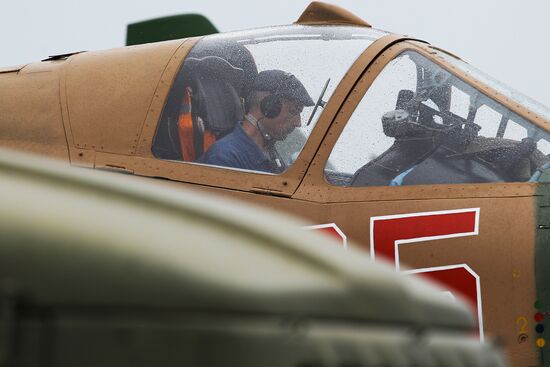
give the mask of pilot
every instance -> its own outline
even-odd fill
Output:
[[[303,85],[293,74],[279,70],[266,70],[258,74],[245,101],[245,116],[244,121],[238,123],[232,132],[212,145],[208,151],[196,161],[205,164],[274,173],[279,173],[285,170],[285,164],[278,155],[274,147],[275,142],[285,139],[295,128],[301,126],[301,112],[305,106],[314,106],[313,101]]]

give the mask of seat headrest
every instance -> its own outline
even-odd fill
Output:
[[[244,46],[235,42],[225,40],[219,40],[215,38],[209,38],[207,37],[198,42],[192,50],[189,56],[195,58],[200,59],[209,56],[216,56],[225,60],[235,67],[243,70],[244,74],[242,80],[242,88],[235,88],[240,98],[248,96],[252,84],[258,73],[257,67],[255,63],[254,58],[250,51]]]
[[[205,78],[203,77],[214,78],[222,81],[228,81],[236,90],[240,90],[243,85],[243,81],[244,73],[243,69],[234,66],[226,60],[217,56],[205,56],[207,57],[199,58],[190,57],[185,61],[184,68],[184,72],[187,73],[196,78]]]
[[[239,97],[233,85],[227,81],[221,80],[214,77],[205,76],[196,80],[197,93],[195,93],[195,100],[197,103],[194,113],[201,117],[205,124],[205,128],[211,131],[218,139],[222,137],[233,130],[238,121],[242,121],[244,117]]]

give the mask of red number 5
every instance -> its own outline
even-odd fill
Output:
[[[478,236],[480,208],[465,209],[396,215],[387,216],[371,217],[370,223],[371,247],[371,256],[373,260],[380,256],[388,259],[395,264],[396,270],[400,271],[399,246],[414,244],[427,241],[467,236]],[[446,286],[452,294],[459,294],[470,303],[477,315],[480,340],[484,340],[482,309],[479,276],[467,264],[456,264],[444,266],[403,271],[408,274],[420,274]]]

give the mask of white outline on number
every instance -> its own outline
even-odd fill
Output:
[[[332,228],[342,237],[343,242],[343,246],[347,251],[347,237],[343,231],[334,223],[325,223],[327,224],[323,224],[308,226],[302,227],[302,229],[309,230]]]
[[[477,305],[476,305],[478,313],[478,321],[480,340],[482,342],[484,342],[483,320],[482,305],[481,291],[480,278],[478,274],[470,267],[466,264],[458,264],[456,265],[451,265],[445,266],[414,269],[401,271],[401,273],[406,274],[415,274],[448,270],[463,268],[468,272],[474,277],[476,281]]]
[[[394,245],[394,257],[396,270],[406,274],[414,274],[461,268],[466,269],[476,280],[476,288],[478,319],[480,341],[484,341],[482,305],[480,278],[476,272],[466,264],[454,265],[415,269],[403,271],[400,270],[399,245],[404,244],[410,244],[435,240],[471,236],[477,236],[479,233],[479,226],[480,208],[468,208],[462,209],[413,213],[370,217],[370,252],[372,261],[375,261],[374,225],[376,221],[416,217],[452,214],[471,212],[475,212],[474,231],[446,235],[430,236],[407,239],[395,240]]]
[[[468,209],[463,209],[439,211],[414,213],[403,214],[371,217],[370,220],[370,240],[371,246],[370,251],[372,260],[375,261],[374,223],[377,221],[415,217],[432,216],[436,215],[453,214],[468,212],[475,212],[475,223],[473,232],[466,232],[454,234],[422,237],[409,239],[395,240],[395,253],[396,269],[399,270],[399,262],[398,264],[399,257],[397,245],[404,244],[451,238],[470,236],[479,234],[479,220],[480,208],[466,208]]]

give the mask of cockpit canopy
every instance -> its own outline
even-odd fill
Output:
[[[268,174],[281,174],[295,162],[313,130],[325,104],[331,97],[349,68],[372,43],[388,33],[366,27],[335,25],[290,25],[207,36],[198,41],[183,62],[173,84],[163,111],[152,146],[153,155],[160,159]],[[542,173],[550,167],[550,136],[547,131],[496,99],[486,88],[490,87],[546,119],[550,116],[548,109],[498,83],[458,59],[437,50],[425,52],[413,42],[383,67],[365,93],[339,137],[325,165],[325,179],[329,184],[339,186],[367,186],[537,181]],[[313,102],[293,106],[297,117],[285,135],[276,139],[265,131],[264,119],[281,117],[285,109],[278,95],[282,87],[276,80],[269,92],[277,97],[268,101],[267,94],[261,97],[262,115],[251,119],[246,115],[259,74],[272,69],[295,80]],[[221,163],[213,163],[206,158],[213,147],[222,145],[238,145],[235,149],[253,149],[252,153],[270,164],[249,167],[226,160]],[[262,141],[254,141],[244,128],[250,119],[250,125],[259,131]]]
[[[387,33],[369,28],[350,26],[309,26],[293,25],[206,36],[200,40],[193,48],[183,63],[170,92],[153,144],[152,151],[157,158],[190,162],[200,161],[201,156],[216,142],[231,133],[244,118],[244,106],[256,77],[260,71],[278,69],[295,76],[303,85],[316,103],[323,104],[329,99],[343,76],[361,53],[374,41]],[[285,168],[290,166],[300,153],[320,114],[322,107],[305,106],[301,114],[301,126],[297,128],[283,140],[274,142],[273,152],[280,165]]]
[[[325,168],[325,175],[328,182],[341,186],[367,186],[501,182],[537,181],[542,171],[549,167],[550,139],[548,132],[522,117],[486,94],[478,87],[468,83],[451,73],[432,59],[412,50],[403,52],[388,63],[365,94],[335,145]],[[444,60],[452,57],[445,54]]]

